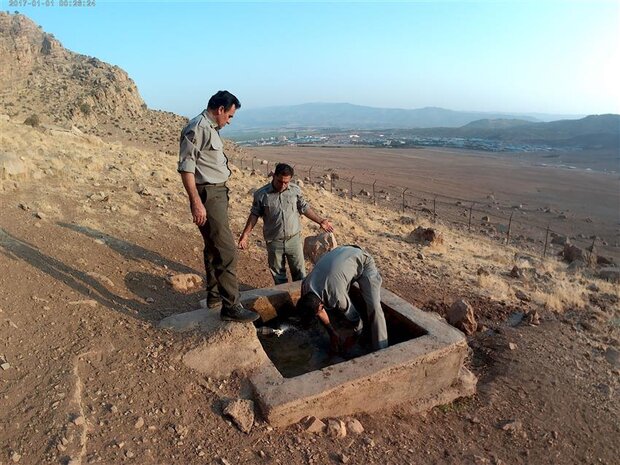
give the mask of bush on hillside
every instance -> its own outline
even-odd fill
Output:
[[[24,121],[24,124],[29,125],[33,127],[38,127],[40,124],[40,119],[38,115],[36,114],[34,114],[30,116]]]

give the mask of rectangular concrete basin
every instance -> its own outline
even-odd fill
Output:
[[[463,366],[468,350],[465,336],[436,314],[421,311],[388,290],[382,289],[381,300],[388,324],[388,330],[397,326],[400,333],[409,333],[410,337],[400,337],[388,348],[320,369],[288,378],[283,376],[274,364],[267,362],[257,369],[250,377],[258,405],[267,421],[274,426],[285,426],[297,422],[306,416],[314,416],[318,418],[335,417],[380,410],[407,402],[413,403],[412,410],[423,411],[435,406],[448,403],[459,397],[474,395],[477,379]],[[291,307],[300,296],[299,282],[243,292],[241,298],[244,305],[259,312],[265,322],[274,318],[282,306]]]

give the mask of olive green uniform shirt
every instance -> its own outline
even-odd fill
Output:
[[[201,114],[190,120],[187,126],[181,131],[178,172],[185,172],[194,173],[196,184],[218,184],[226,182],[230,176],[231,172],[228,166],[228,159],[223,151],[224,145],[217,129],[216,123],[210,119],[206,109]]]
[[[251,214],[263,218],[263,232],[265,240],[268,242],[275,240],[287,240],[292,237],[301,232],[301,226],[300,215],[306,212],[309,207],[309,205],[304,198],[301,189],[296,184],[290,183],[287,188],[282,193],[275,191],[271,182],[257,190],[254,194],[253,203],[251,209]]]

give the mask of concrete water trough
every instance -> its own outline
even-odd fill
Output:
[[[214,343],[224,339],[222,333],[244,330],[250,333],[249,346],[238,359],[240,368],[248,372],[257,403],[265,419],[273,426],[284,426],[295,423],[308,415],[320,418],[335,417],[380,410],[407,402],[412,404],[412,411],[422,411],[475,393],[477,378],[463,365],[469,349],[465,336],[436,314],[421,311],[388,290],[382,289],[381,300],[386,318],[390,346],[383,350],[367,353],[348,360],[340,359],[338,363],[321,365],[318,369],[308,366],[292,372],[279,362],[278,353],[292,348],[278,347],[278,337],[269,348],[250,325],[217,322],[217,313],[205,309],[168,318],[161,323],[163,327],[180,330],[199,327],[210,328],[218,327],[218,336],[185,354],[184,361],[197,370],[207,373],[213,368],[215,359],[220,359],[222,353]],[[267,323],[279,317],[283,310],[290,312],[300,295],[300,282],[242,292],[241,298],[243,305],[261,314],[262,323]],[[225,353],[232,354],[227,361],[229,370],[235,370],[235,341]],[[358,306],[356,289],[352,289],[352,298]]]
[[[260,409],[269,423],[275,426],[283,426],[294,423],[309,415],[320,418],[333,417],[379,410],[406,402],[414,402],[414,409],[425,410],[437,405],[448,403],[459,397],[474,395],[477,379],[463,365],[469,349],[464,335],[435,314],[421,311],[388,290],[382,289],[381,299],[387,322],[390,344],[388,348],[292,377],[285,377],[273,362],[264,364],[252,373],[250,378]],[[294,283],[267,289],[243,293],[242,300],[249,306],[253,306],[266,320],[274,317],[279,305],[295,302],[299,296],[299,285]]]

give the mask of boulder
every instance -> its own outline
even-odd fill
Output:
[[[314,236],[305,237],[303,251],[304,249],[304,256],[314,264],[315,264],[322,255],[338,246],[335,236],[331,233],[324,232]]]
[[[551,244],[554,244],[564,246],[570,243],[570,241],[568,237],[567,236],[559,235],[554,234],[551,240]]]
[[[185,292],[198,286],[201,285],[203,280],[201,276],[194,274],[188,273],[190,274],[180,274],[168,277],[168,282],[172,285],[173,289],[179,292]]]
[[[440,245],[444,243],[443,236],[439,232],[432,228],[426,228],[419,226],[414,230],[410,233],[407,239],[410,242],[416,243],[429,246],[434,245]]]
[[[447,313],[447,319],[448,323],[464,332],[465,334],[470,335],[476,331],[477,327],[477,322],[474,315],[474,308],[464,299],[458,299],[451,306]]]
[[[577,246],[566,243],[562,252],[562,256],[566,262],[571,263],[577,260],[582,260],[580,261],[586,262],[585,254],[583,250]]]

